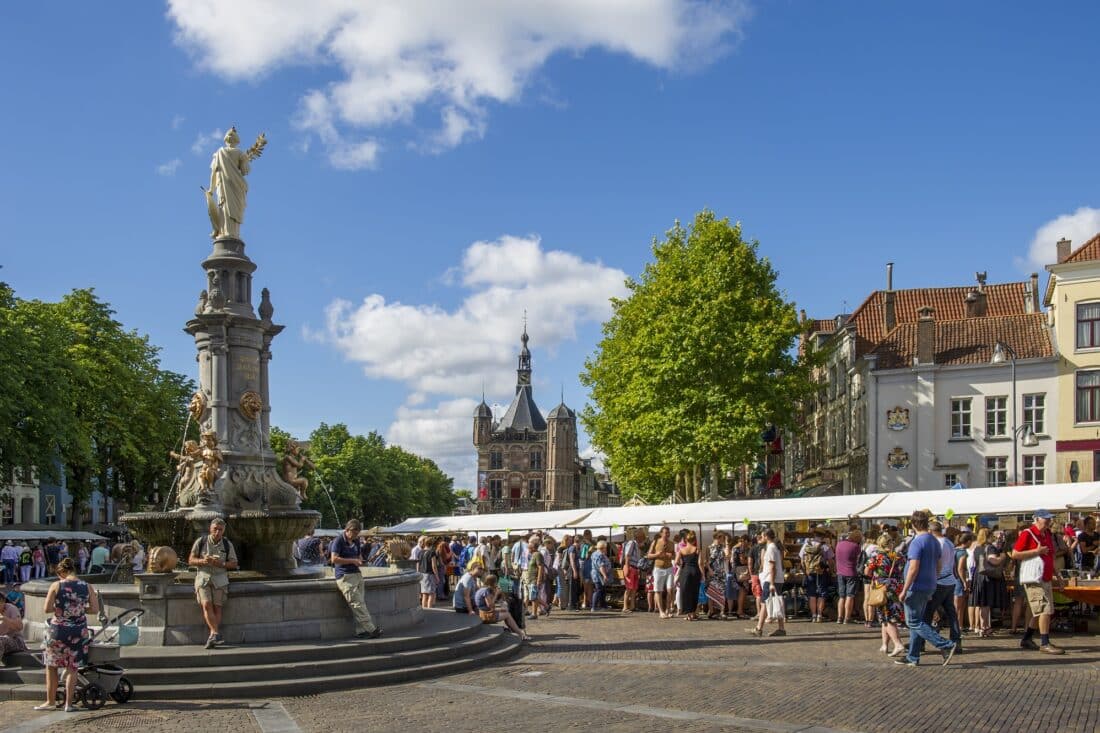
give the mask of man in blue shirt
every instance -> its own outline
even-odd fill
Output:
[[[912,514],[911,524],[916,534],[908,545],[907,555],[908,561],[903,587],[899,595],[904,605],[906,623],[910,631],[908,656],[894,662],[899,665],[918,666],[922,639],[936,647],[941,652],[944,666],[951,660],[955,650],[955,643],[940,636],[924,619],[925,611],[936,590],[941,552],[940,542],[929,531],[930,517],[925,511],[917,511]]]
[[[382,635],[382,630],[375,625],[367,608],[364,599],[363,577],[358,568],[363,565],[362,546],[359,540],[361,525],[358,519],[350,519],[346,524],[343,533],[337,536],[330,545],[330,557],[337,585],[353,614],[357,638],[366,639],[377,638]]]
[[[954,654],[962,654],[961,631],[954,602],[955,580],[955,547],[951,540],[944,535],[942,523],[937,520],[930,520],[929,531],[940,545],[941,553],[938,565],[937,583],[935,591],[925,610],[924,621],[930,625],[937,611],[942,620],[946,622],[950,630],[950,639],[956,645]],[[922,639],[919,643],[920,652],[924,651],[924,643]]]

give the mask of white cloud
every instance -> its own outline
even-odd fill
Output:
[[[1056,242],[1064,237],[1071,240],[1073,248],[1078,247],[1100,232],[1100,208],[1081,207],[1071,214],[1062,215],[1044,224],[1038,228],[1031,242],[1026,259],[1017,261],[1021,267],[1027,267],[1034,271],[1041,271],[1045,266],[1056,262]]]
[[[156,173],[159,175],[169,177],[174,176],[178,169],[182,163],[181,159],[176,158],[161,164],[156,167]]]
[[[388,431],[388,439],[434,459],[459,478],[472,481],[473,462],[470,436],[472,412],[483,387],[489,395],[507,394],[512,389],[522,309],[526,309],[530,323],[531,347],[539,358],[575,337],[580,324],[605,320],[611,315],[610,297],[625,297],[625,272],[563,251],[544,250],[538,237],[504,236],[493,242],[478,241],[468,247],[459,266],[451,271],[454,279],[470,292],[453,311],[435,305],[388,302],[382,294],[368,294],[358,306],[346,300],[335,300],[326,310],[326,324],[323,332],[307,331],[307,338],[333,343],[348,359],[361,363],[367,376],[402,382],[411,392]],[[432,396],[440,400],[434,407],[427,404]]]
[[[394,421],[389,427],[386,433],[387,440],[419,455],[430,457],[446,474],[455,478],[455,488],[476,488],[476,464],[472,442],[472,416],[477,403],[474,399],[460,398],[443,401],[434,407],[419,408],[406,405],[399,408]]]
[[[215,149],[220,148],[226,132],[219,127],[207,133],[199,133],[191,147],[192,154],[200,155],[204,153],[213,153]]]
[[[303,90],[298,117],[301,127],[317,135],[328,147],[341,148],[348,133],[335,130],[374,130],[395,125],[415,125],[418,111],[425,108],[439,115],[441,127],[414,143],[423,150],[438,151],[484,136],[489,105],[517,101],[532,78],[551,56],[561,53],[580,55],[593,48],[619,53],[660,69],[679,69],[708,63],[738,32],[748,15],[747,0],[545,0],[536,4],[503,0],[469,0],[459,3],[446,0],[315,0],[311,2],[256,0],[169,0],[169,16],[177,27],[176,41],[191,52],[201,67],[230,80],[253,79],[288,65],[332,66],[338,70],[337,78],[322,89]],[[327,110],[321,118],[311,113],[322,98]],[[345,155],[330,155],[330,160],[347,160]]]
[[[181,115],[177,114],[172,119],[170,124],[173,131],[180,129],[184,122],[185,122],[185,118]]]

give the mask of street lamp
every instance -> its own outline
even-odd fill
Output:
[[[1017,427],[1017,388],[1016,365],[1017,354],[1010,346],[998,340],[994,345],[991,363],[995,365],[1003,364],[1007,361],[1011,363],[1012,398],[1012,484],[1019,484],[1018,463],[1018,441],[1022,442],[1025,447],[1035,447],[1040,443],[1029,422],[1022,426]]]

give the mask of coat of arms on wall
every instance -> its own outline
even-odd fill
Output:
[[[897,470],[902,470],[908,467],[909,463],[909,454],[900,447],[895,447],[890,452],[887,457],[888,466],[892,469]]]
[[[892,430],[898,431],[906,429],[909,425],[909,410],[900,406],[887,411],[886,415],[888,428]]]

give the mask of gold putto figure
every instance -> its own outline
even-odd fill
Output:
[[[282,474],[284,481],[294,487],[303,502],[306,498],[309,482],[305,477],[299,476],[298,472],[304,468],[316,468],[309,458],[301,449],[297,441],[290,439],[286,445],[286,450],[282,462]]]

